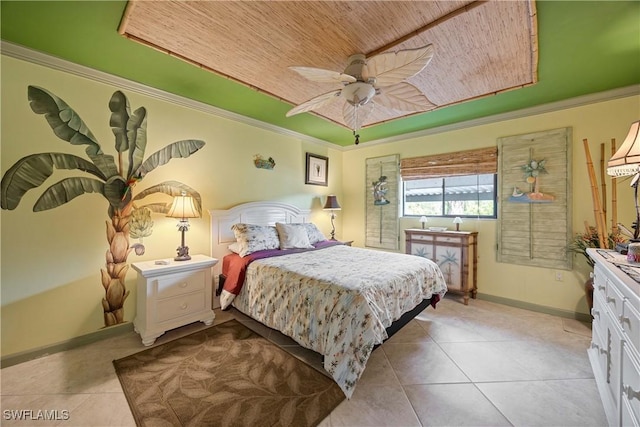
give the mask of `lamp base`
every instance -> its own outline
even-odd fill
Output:
[[[177,256],[173,259],[176,261],[186,261],[191,259],[190,255],[189,254],[189,248],[186,246],[181,246],[177,248]]]

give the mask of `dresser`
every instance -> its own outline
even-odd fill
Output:
[[[433,260],[440,268],[445,278],[448,288],[448,292],[457,293],[463,295],[464,304],[468,305],[469,297],[476,298],[477,290],[477,232],[465,231],[435,231],[427,229],[405,229],[406,254],[421,256]]]
[[[151,346],[159,336],[169,330],[195,322],[200,321],[207,325],[212,325],[215,315],[212,306],[212,280],[211,269],[219,260],[203,255],[193,255],[191,260],[175,262],[172,258],[161,260],[132,263],[133,268],[138,272],[137,283],[137,309],[134,325],[135,331],[139,333],[145,346]]]
[[[640,268],[630,268],[626,262],[626,257],[615,252],[598,249],[587,249],[587,253],[594,261],[594,285],[592,339],[588,354],[608,422],[610,426],[640,426],[640,284],[635,280],[640,280]]]

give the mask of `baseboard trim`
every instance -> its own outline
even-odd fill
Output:
[[[511,299],[487,294],[478,293],[476,298],[500,304],[528,310],[557,316],[560,317],[578,320],[584,322],[591,323],[592,320],[590,315],[583,313],[576,312],[554,308]]]
[[[52,354],[72,349],[95,342],[108,338],[121,335],[133,331],[133,326],[132,322],[127,322],[122,324],[116,325],[91,333],[53,344],[30,350],[16,353],[4,356],[0,359],[0,368],[4,368]]]

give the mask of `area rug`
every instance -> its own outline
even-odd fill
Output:
[[[137,424],[142,427],[183,426],[316,426],[346,397],[334,381],[241,324],[235,319],[221,324],[113,362],[119,379]]]

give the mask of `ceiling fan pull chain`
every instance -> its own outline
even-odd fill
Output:
[[[355,145],[358,145],[360,141],[359,140],[360,135],[356,133],[355,129],[353,132],[355,139]]]

